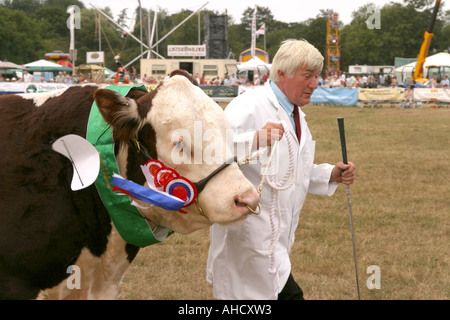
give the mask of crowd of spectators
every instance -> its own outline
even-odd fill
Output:
[[[407,87],[448,88],[449,84],[448,76],[444,76],[442,80],[438,81],[436,75],[423,84],[414,84],[411,79],[407,79],[404,83],[399,83],[395,75],[372,74],[352,75],[347,75],[344,73],[339,73],[329,74],[325,73],[322,77],[320,74],[317,80],[319,87],[334,88],[373,88],[392,87],[390,88]],[[261,74],[246,73],[247,77],[243,77],[237,78],[235,73],[229,74],[225,73],[223,77],[213,77],[207,80],[204,73],[200,78],[198,74],[193,75],[199,85],[205,85],[214,86],[223,85],[227,86],[248,85],[262,85],[268,80],[269,72]],[[25,70],[23,76],[18,78],[14,77],[7,78],[0,74],[0,82],[29,82],[54,83],[75,84],[92,82],[89,73],[73,76],[66,72],[60,72],[54,77],[47,80],[42,76],[37,77],[32,75]],[[121,70],[120,74],[127,82],[120,82],[118,77],[107,80],[105,78],[105,83],[127,83],[151,85],[156,85],[168,78],[168,74],[165,78],[161,76],[156,77],[145,74],[142,76],[136,73],[136,69],[132,66],[132,70],[125,68]]]
[[[354,74],[348,75],[344,73],[340,73],[329,74],[325,73],[323,77],[319,76],[318,83],[319,86],[333,88],[345,87],[348,88],[369,88],[392,87],[398,87],[398,83],[396,75],[370,74]]]
[[[449,81],[448,76],[444,76],[440,82],[435,75],[426,82],[422,84],[420,83],[414,83],[411,78],[407,79],[403,82],[399,82],[396,75],[386,74],[388,75],[380,74],[365,74],[347,75],[344,73],[327,74],[325,73],[323,77],[321,76],[318,77],[318,85],[322,87],[335,88],[340,88],[344,87],[349,88],[377,88],[388,87],[392,88],[405,87],[409,87],[442,88],[449,88]]]

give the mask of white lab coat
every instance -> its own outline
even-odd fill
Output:
[[[295,186],[278,193],[281,210],[281,223],[279,227],[277,218],[270,220],[271,195],[272,189],[264,183],[260,203],[262,210],[261,215],[250,215],[242,222],[226,226],[214,224],[210,230],[210,246],[207,267],[207,281],[213,284],[214,297],[218,299],[260,300],[275,299],[286,283],[291,270],[289,255],[293,244],[301,208],[308,193],[331,196],[335,191],[338,184],[329,182],[333,166],[329,164],[313,165],[315,145],[305,119],[305,114],[300,111],[300,121],[302,133],[300,147],[287,113],[278,102],[268,81],[264,87],[252,90],[239,96],[228,105],[225,112],[236,134],[234,142],[245,143],[247,149],[251,149],[255,131],[263,127],[268,121],[284,123],[288,130],[285,134],[292,137],[294,152],[294,161],[296,172]],[[279,142],[278,147],[279,154],[275,154],[275,159],[278,163],[277,176],[281,181],[288,170],[289,156],[287,140],[284,136]],[[260,183],[263,170],[261,164],[249,164],[241,167],[242,173],[257,187]],[[269,249],[280,227],[280,237],[275,245],[272,257]]]

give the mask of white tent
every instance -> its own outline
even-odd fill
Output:
[[[237,66],[237,67],[239,71],[258,70],[264,73],[270,71],[270,69],[271,65],[268,64],[259,58],[255,56],[247,61]]]
[[[445,52],[441,52],[431,56],[427,57],[424,63],[424,76],[427,77],[427,73],[428,71],[427,67],[435,65],[438,66],[450,66],[450,54]],[[408,64],[401,66],[395,69],[395,72],[397,76],[402,82],[406,82],[412,75],[416,66],[416,61]]]
[[[45,72],[50,72],[67,71],[71,72],[73,70],[72,69],[50,61],[44,60],[39,60],[24,65],[30,72],[34,72],[38,71]]]
[[[428,66],[434,65],[441,66],[450,66],[450,54],[445,52],[442,52],[437,54],[427,57],[425,62],[424,65],[424,69]],[[417,62],[413,62],[399,67],[394,70],[397,72],[410,72],[415,69],[416,63]]]

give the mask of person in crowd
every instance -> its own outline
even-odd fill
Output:
[[[336,76],[338,75],[333,75],[332,78],[330,85],[330,87],[334,88],[338,88],[341,87],[341,80]]]
[[[25,70],[24,73],[23,79],[25,83],[29,83],[33,81],[33,75],[32,75],[27,71],[29,70]]]
[[[119,52],[114,58],[116,64],[118,68],[122,68],[123,67],[121,61],[121,55]]]
[[[114,81],[114,84],[128,84],[130,83],[130,79],[127,75],[126,77],[125,71],[123,68],[119,68]]]
[[[409,84],[405,91],[405,103],[404,107],[407,108],[411,108],[414,104],[414,95],[413,86]]]
[[[345,87],[346,85],[346,74],[344,73],[342,73],[340,77],[341,85],[341,87]]]
[[[141,78],[140,74],[137,74],[134,80],[134,83],[137,84],[144,84],[144,82]]]
[[[440,83],[441,87],[444,87],[442,88],[450,86],[450,80],[449,80],[447,75],[445,75],[441,81]]]
[[[200,85],[207,85],[207,82],[205,73],[203,73],[200,79]]]
[[[65,82],[65,78],[63,74],[63,72],[59,71],[57,76],[56,76],[54,80],[55,80],[56,83],[63,83]]]
[[[230,85],[234,85],[238,84],[238,80],[235,73],[232,73],[230,79]]]
[[[199,86],[200,84],[200,80],[198,72],[197,74],[196,72],[193,76],[193,77],[197,83]]]
[[[224,86],[230,86],[231,84],[230,78],[228,74],[229,73],[225,73],[223,83]]]
[[[253,85],[255,86],[259,86],[260,84],[260,80],[259,75],[255,74],[257,75],[254,75]]]
[[[73,84],[73,81],[71,76],[70,75],[66,75],[65,77],[65,81],[63,81],[67,84]]]

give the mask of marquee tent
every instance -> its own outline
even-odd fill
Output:
[[[424,67],[424,72],[426,76],[427,73],[427,67],[435,65],[436,66],[449,66],[450,68],[450,54],[446,52],[443,52],[427,57],[423,67]],[[417,62],[413,62],[399,67],[395,69],[395,72],[402,75],[402,79],[408,76],[406,74],[407,73],[411,74],[409,76],[411,76],[415,68]]]
[[[237,66],[238,70],[241,71],[258,70],[262,72],[266,72],[271,70],[270,69],[271,65],[268,64],[256,56],[241,64]]]
[[[24,65],[28,71],[33,72],[57,72],[61,71],[72,72],[72,68],[62,66],[62,65],[45,60],[42,60],[44,59],[29,63]]]

